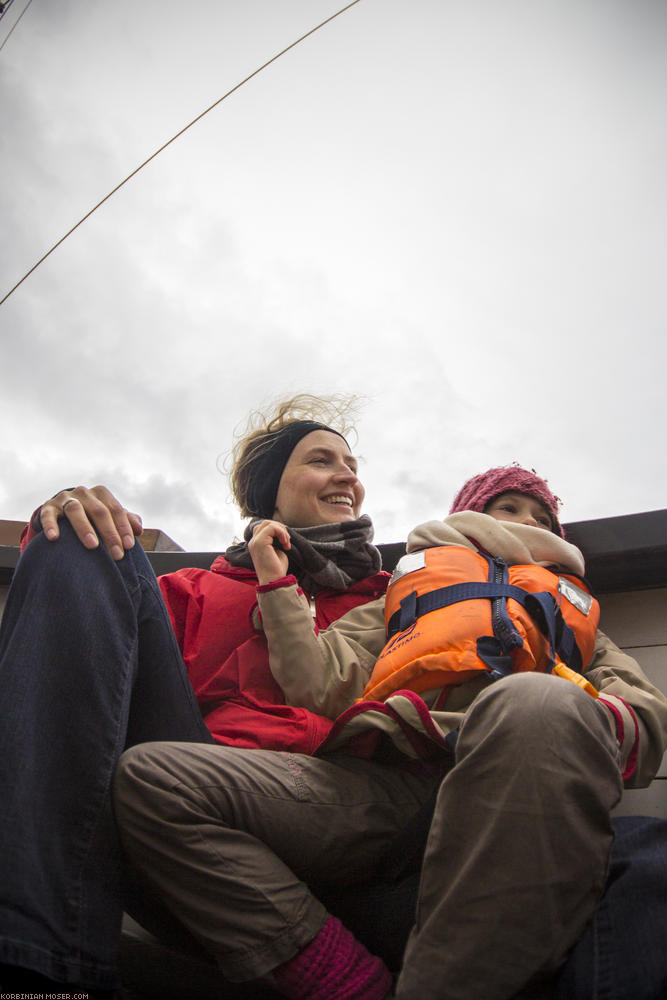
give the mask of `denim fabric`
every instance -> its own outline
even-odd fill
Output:
[[[61,538],[53,543],[38,535],[22,555],[9,593],[0,635],[0,796],[3,818],[0,828],[0,962],[32,969],[57,981],[107,989],[117,984],[117,956],[122,908],[122,869],[109,792],[114,767],[124,747],[149,739],[211,742],[194,697],[153,571],[138,543],[115,563],[103,547],[89,552],[80,544],[67,522],[61,522]]]
[[[607,889],[586,931],[572,951],[557,981],[553,1000],[663,1000],[667,995],[667,840],[667,820],[650,817],[628,816],[614,820],[616,837],[612,853]]]

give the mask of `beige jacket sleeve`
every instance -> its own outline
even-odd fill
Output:
[[[605,633],[598,630],[592,659],[585,675],[600,693],[600,701],[613,716],[620,747],[623,768],[633,764],[636,756],[636,766],[625,782],[629,788],[642,788],[649,784],[660,766],[667,741],[667,697],[652,684],[635,659],[618,648]]]
[[[317,634],[306,597],[293,584],[258,593],[258,602],[264,631],[268,642],[271,673],[281,688],[288,704],[306,708],[333,720],[361,696],[377,658],[385,643],[384,597],[356,608],[337,620],[333,626]]]
[[[269,648],[270,668],[288,703],[334,719],[361,696],[377,658],[385,643],[384,598],[355,608],[319,634],[315,630],[308,603],[295,584],[258,593],[259,608]],[[585,674],[601,695],[600,706],[619,739],[622,769],[633,768],[625,782],[628,787],[648,786],[660,766],[667,741],[667,697],[649,681],[636,661],[617,647],[604,633],[598,630],[592,660]],[[461,685],[451,696],[452,718],[462,718],[481,688],[488,682],[484,679]]]

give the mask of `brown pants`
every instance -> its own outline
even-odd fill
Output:
[[[616,744],[603,710],[577,687],[552,676],[521,674],[496,683],[477,698],[461,728],[456,765],[442,783],[424,860],[417,916],[395,993],[402,1000],[506,1000],[539,976],[557,969],[591,916],[604,887],[612,835],[609,813],[622,793]],[[121,759],[115,782],[116,812],[124,848],[151,888],[216,959],[228,979],[242,981],[259,977],[296,953],[317,934],[327,915],[306,884],[349,884],[364,877],[385,846],[435,788],[433,779],[406,770],[341,755],[320,759],[285,753],[191,744],[156,743],[133,747]]]

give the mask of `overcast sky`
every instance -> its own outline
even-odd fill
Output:
[[[248,409],[292,392],[358,392],[367,398],[358,424],[361,473],[378,541],[399,541],[417,521],[444,515],[465,477],[514,459],[537,470],[563,499],[566,522],[667,507],[666,417],[667,221],[667,3],[655,0],[362,0],[232,95],[167,149],[88,220],[0,307],[1,368],[0,517],[20,519],[62,486],[104,482],[151,527],[160,527],[187,549],[222,549],[241,528],[218,467]],[[0,298],[82,216],[154,150],[258,66],[339,8],[333,0],[96,0],[34,0],[0,53],[1,163]],[[0,23],[0,45],[27,4],[16,0]]]

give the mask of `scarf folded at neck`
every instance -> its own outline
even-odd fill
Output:
[[[287,553],[289,563],[287,571],[295,576],[304,590],[311,594],[324,589],[345,590],[354,582],[377,573],[382,566],[380,550],[372,544],[374,532],[371,520],[367,514],[355,520],[296,529],[288,528],[292,548]],[[254,527],[262,519],[253,519],[244,531],[244,542],[230,546],[225,553],[225,557],[232,565],[254,569],[248,546]]]

